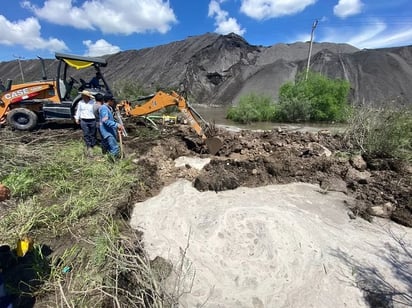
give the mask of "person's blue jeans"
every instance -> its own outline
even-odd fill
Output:
[[[83,119],[80,121],[80,125],[83,132],[83,137],[87,147],[94,147],[96,144],[96,123],[95,119],[87,120]]]
[[[102,140],[104,148],[106,149],[108,153],[114,156],[119,156],[120,152],[120,148],[116,139],[114,136],[111,135]]]

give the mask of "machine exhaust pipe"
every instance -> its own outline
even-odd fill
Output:
[[[37,56],[40,60],[41,61],[42,75],[42,80],[47,80],[47,77],[45,68],[44,59],[39,56]]]

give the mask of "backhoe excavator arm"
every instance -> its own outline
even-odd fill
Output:
[[[138,104],[140,103],[133,104],[127,101],[123,101],[117,106],[123,110],[126,116],[146,116],[169,106],[176,106],[181,112],[184,118],[202,139],[206,144],[209,150],[212,155],[216,154],[222,146],[222,141],[216,137],[208,138],[205,134],[202,124],[207,127],[209,124],[202,118],[200,114],[195,111],[184,98],[175,92],[168,93],[161,91],[159,91],[154,94],[140,99],[145,102]],[[201,125],[199,122],[197,119],[201,120]]]

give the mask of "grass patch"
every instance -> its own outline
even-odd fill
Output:
[[[0,162],[4,167],[0,177],[0,182],[11,188],[13,198],[7,201],[7,211],[0,211],[0,231],[2,248],[6,244],[12,249],[16,247],[17,240],[25,237],[33,239],[34,247],[21,259],[17,259],[14,254],[9,264],[0,263],[5,268],[4,275],[8,292],[17,296],[16,306],[33,306],[35,297],[36,305],[47,307],[171,307],[177,303],[177,298],[188,289],[177,288],[181,293],[167,294],[164,281],[172,270],[172,266],[165,259],[155,264],[149,258],[144,251],[139,233],[131,229],[118,210],[128,203],[132,192],[145,185],[140,178],[138,168],[129,158],[114,162],[107,160],[90,160],[84,156],[84,146],[82,141],[52,140],[47,138],[41,141],[24,144],[13,139],[1,139],[0,153],[5,154],[0,157]],[[185,275],[180,275],[176,283],[184,283]]]
[[[114,163],[108,159],[91,160],[84,156],[84,146],[82,141],[59,141],[22,144],[14,140],[9,142],[3,140],[0,149],[2,155],[0,161],[3,167],[0,181],[11,189],[12,195],[7,212],[1,212],[0,226],[1,244],[14,248],[18,239],[28,236],[34,240],[34,249],[25,257],[32,274],[29,281],[24,282],[25,290],[21,289],[22,283],[15,285],[14,291],[22,297],[32,296],[49,297],[51,291],[61,295],[60,285],[66,289],[64,282],[69,274],[73,287],[79,291],[92,285],[101,286],[105,276],[111,270],[98,271],[104,267],[109,246],[108,237],[114,241],[118,240],[120,233],[116,224],[120,223],[116,216],[116,206],[127,201],[133,186],[139,186],[138,169],[130,160],[124,159]],[[91,297],[83,298],[85,296],[70,290],[70,307],[90,306]],[[41,254],[44,242],[56,249],[51,256]],[[40,270],[45,259],[49,265],[48,271]],[[68,274],[63,274],[63,268],[68,266],[74,270]],[[112,221],[112,227],[102,226],[102,221]],[[13,291],[13,277],[5,277],[11,280],[9,290]],[[54,302],[51,306],[58,307],[60,303]]]
[[[229,108],[227,114],[227,118],[236,122],[248,124],[247,123],[262,121],[270,121],[274,119],[275,113],[275,105],[273,101],[270,97],[253,93],[248,94],[248,95],[241,97],[239,104],[240,105]]]

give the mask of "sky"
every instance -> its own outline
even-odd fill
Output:
[[[309,41],[312,33],[315,42],[348,43],[360,49],[367,48],[371,49],[412,45],[412,0],[168,0],[0,0],[0,62],[19,59],[54,58],[55,51],[85,56],[98,56],[115,53],[121,51],[153,47],[185,39],[189,37],[209,33],[227,34],[233,32],[243,37],[249,44],[256,45],[269,46],[279,43],[292,43],[300,41]]]

